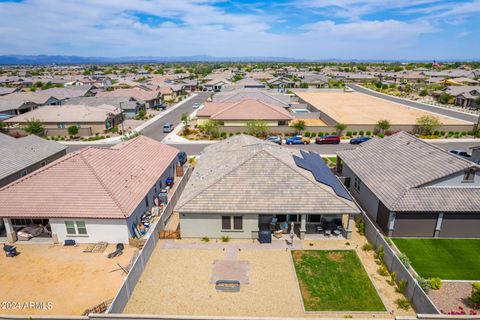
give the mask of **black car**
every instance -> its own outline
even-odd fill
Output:
[[[458,156],[460,156],[466,158],[471,158],[471,155],[466,152],[467,151],[461,150],[450,150],[449,152]]]
[[[278,144],[278,145],[282,145],[282,138],[279,136],[271,136],[267,138],[266,141],[272,142]]]

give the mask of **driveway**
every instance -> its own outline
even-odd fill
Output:
[[[405,105],[411,107],[439,114],[450,117],[455,118],[474,123],[477,123],[479,119],[479,116],[474,115],[453,110],[440,107],[433,106],[403,99],[397,97],[391,96],[373,91],[356,84],[347,84],[347,86],[356,91],[365,94],[386,100]]]

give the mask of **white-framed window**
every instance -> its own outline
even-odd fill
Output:
[[[87,235],[87,231],[85,222],[83,221],[65,221],[66,231],[67,231],[67,235]]]
[[[359,178],[355,176],[354,179],[354,188],[357,192],[361,192],[360,191],[361,182]]]

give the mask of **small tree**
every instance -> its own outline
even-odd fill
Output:
[[[217,120],[213,120],[209,119],[203,124],[204,132],[209,135],[213,138],[215,138],[219,137],[220,133],[220,130],[221,122]]]
[[[185,134],[188,134],[190,130],[189,125],[190,118],[188,113],[187,112],[183,112],[181,116],[181,120],[184,126],[184,128],[183,130]]]
[[[250,135],[258,137],[263,136],[267,134],[268,127],[266,121],[262,120],[251,120],[253,121],[249,121],[246,123],[247,129],[247,133]]]
[[[342,123],[338,123],[335,125],[335,129],[336,128],[339,135],[343,135],[343,131],[346,130],[347,126],[347,125]]]
[[[419,117],[416,122],[416,123],[418,127],[419,133],[426,135],[432,135],[435,130],[442,126],[442,123],[437,117],[429,115],[424,115],[426,116]]]
[[[439,96],[438,101],[443,104],[448,104],[450,100],[453,97],[449,94],[447,93],[443,93]]]
[[[376,125],[377,128],[384,134],[386,130],[388,130],[391,126],[390,122],[387,120],[379,120]]]
[[[304,120],[295,120],[291,125],[291,127],[295,129],[297,134],[301,133],[301,131],[305,130],[306,126],[306,124]]]
[[[39,135],[43,134],[44,130],[44,128],[40,120],[32,118],[32,119],[27,120],[26,124],[24,128],[24,131],[30,134]]]
[[[67,130],[68,130],[68,134],[71,136],[76,136],[78,134],[79,130],[77,126],[75,125],[71,125],[73,126],[69,126]]]

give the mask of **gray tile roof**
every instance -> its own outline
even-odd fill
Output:
[[[7,135],[0,133],[0,180],[22,170],[29,166],[39,162],[53,155],[66,149],[66,146],[53,141],[48,141],[34,135],[32,135],[16,139]]]
[[[469,161],[451,154],[445,150],[423,141],[405,132],[401,132],[384,139],[373,139],[363,144],[358,149],[339,151],[338,155],[344,162],[379,199],[390,210],[399,212],[420,211],[465,212],[480,211],[480,188],[469,185],[462,187],[431,187],[432,182],[473,167],[480,171],[479,166]],[[429,183],[429,187],[424,186]]]
[[[315,180],[312,173],[297,166],[293,159],[293,154],[300,155],[298,150],[286,148],[245,135],[238,135],[205,148],[185,189],[182,194],[176,209],[180,212],[199,213],[233,213],[296,214],[327,214],[356,213],[360,212],[354,202],[347,200],[336,195],[332,188]]]
[[[281,93],[275,92],[270,91],[262,89],[239,89],[231,91],[224,92],[220,92],[213,95],[212,100],[214,102],[237,102],[248,99],[258,100],[266,103],[286,108],[290,107],[290,96]]]

